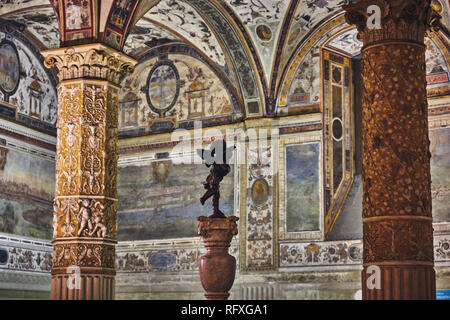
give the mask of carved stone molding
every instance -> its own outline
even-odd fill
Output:
[[[408,40],[423,43],[423,38],[427,29],[438,31],[440,15],[431,6],[431,0],[360,0],[355,3],[342,6],[346,12],[345,17],[347,22],[352,25],[356,25],[359,32],[359,36],[365,45],[371,44],[376,42],[390,40]],[[372,14],[367,12],[370,5],[377,5],[381,10],[381,29],[370,29],[367,25],[367,21]]]
[[[212,219],[201,215],[198,219],[199,222],[198,227],[198,234],[203,238],[205,242],[211,241],[214,242],[219,241],[213,237],[215,237],[217,233],[221,233],[221,241],[231,241],[232,237],[238,233],[238,230],[236,222],[239,218],[234,216],[230,216],[226,218],[222,219]]]
[[[79,289],[69,289],[67,282],[72,280],[68,274],[57,274],[52,276],[51,287],[51,300],[110,300],[114,299],[115,293],[115,275],[99,274],[80,274]]]
[[[59,81],[70,80],[78,78],[82,78],[103,79],[118,84],[121,77],[132,73],[135,65],[137,61],[118,51],[102,44],[98,43],[94,44],[84,45],[73,47],[61,48],[43,51],[42,52],[45,58],[44,65],[48,68],[57,68]]]
[[[54,244],[53,263],[52,274],[66,274],[66,268],[71,266],[88,267],[92,273],[106,273],[114,275],[115,247],[115,242],[111,241],[97,241],[85,240],[78,238],[73,238],[62,242],[57,240]],[[86,273],[87,269],[82,269],[82,273]]]

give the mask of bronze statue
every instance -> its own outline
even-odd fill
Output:
[[[234,146],[227,149],[226,142],[223,140],[216,140],[211,145],[210,150],[201,149],[197,149],[198,155],[204,160],[207,167],[210,167],[210,173],[203,184],[205,189],[207,190],[203,196],[199,199],[202,205],[212,196],[213,210],[213,214],[209,217],[218,218],[227,218],[219,209],[220,190],[220,183],[223,179],[230,171],[231,169],[228,163],[232,156],[232,152],[236,147]]]

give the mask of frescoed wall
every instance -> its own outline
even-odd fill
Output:
[[[180,238],[197,236],[197,217],[212,215],[212,207],[210,199],[203,207],[199,200],[205,190],[202,183],[209,174],[209,169],[203,164],[174,164],[170,159],[143,164],[141,163],[119,168],[118,177],[118,229],[118,240],[140,240]],[[220,208],[227,215],[232,215],[234,211],[234,171],[232,165],[232,171],[226,176],[221,184]]]
[[[181,40],[174,34],[169,32],[165,29],[145,19],[140,19],[136,24],[128,37],[124,47],[124,52],[133,57],[137,58],[144,53],[150,50],[154,46],[165,43],[174,42],[176,41],[181,42]]]
[[[52,218],[53,208],[52,204],[55,185],[55,166],[53,162],[32,156],[26,153],[0,147],[0,232],[45,239],[51,239],[52,233]]]
[[[319,169],[320,153],[320,143],[309,143],[307,144],[302,144],[286,146],[286,231],[289,232],[315,231],[320,230],[320,173]]]
[[[316,105],[317,108],[320,103],[320,57],[318,47],[308,53],[297,70],[290,87],[288,97],[288,105],[293,107],[298,106],[311,106]]]
[[[435,34],[433,37],[425,39],[425,44],[427,45],[426,56],[427,65],[426,63],[427,81],[428,85],[427,90],[428,96],[431,97],[444,96],[450,93],[450,71],[448,63],[450,60],[450,54],[449,50]]]
[[[330,41],[327,44],[328,47],[338,51],[344,54],[354,56],[360,54],[363,44],[362,42],[358,40],[358,33],[357,29],[353,28],[342,33],[335,37]]]
[[[91,12],[91,5],[90,1],[83,0],[65,0],[63,2],[66,9],[66,17],[65,15],[66,29],[69,30],[75,30],[89,28],[91,25],[91,18],[90,20]]]
[[[432,156],[431,160],[432,190],[432,198],[433,220],[435,223],[446,222],[450,222],[450,213],[449,209],[450,199],[450,127],[443,128],[430,129],[430,151]]]
[[[320,104],[321,94],[320,79],[321,65],[319,52],[321,46],[328,48],[339,55],[343,55],[347,57],[353,57],[359,54],[363,45],[357,38],[357,30],[353,28],[339,32],[340,29],[349,27],[344,21],[344,17],[340,16],[326,22],[322,28],[299,48],[296,55],[289,63],[289,67],[282,86],[278,103],[277,114],[288,114],[293,111],[301,109],[304,112],[315,112]],[[430,33],[425,39],[425,43],[427,47],[426,54],[426,61],[428,89],[428,97],[444,96],[450,92],[450,70],[447,61],[450,61],[450,53],[443,43],[439,36]],[[316,104],[316,108],[312,107]]]
[[[231,120],[231,116],[236,107],[226,87],[216,74],[204,63],[191,56],[176,54],[149,59],[139,64],[133,74],[124,80],[120,96],[119,111],[119,124],[121,132],[140,130],[144,132],[157,133],[174,129],[194,120],[210,119],[210,121]]]
[[[37,55],[38,51],[30,43],[26,44],[18,38],[14,37],[10,34],[0,32],[0,78],[0,114],[5,117],[21,122],[40,129],[54,129],[57,113],[57,98],[55,85]],[[9,68],[5,69],[6,64]]]

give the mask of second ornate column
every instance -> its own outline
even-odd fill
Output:
[[[121,53],[102,44],[90,44],[80,46],[44,51],[45,65],[49,68],[57,68],[59,73],[56,168],[56,185],[53,222],[54,231],[53,238],[54,249],[51,288],[51,299],[114,299],[115,275],[115,253],[117,216],[118,105],[119,81],[122,76],[132,71],[136,61]]]
[[[424,38],[426,30],[434,21],[429,1],[407,0],[364,0],[344,7],[348,23],[358,26],[359,35],[364,44],[362,51],[363,59],[363,82],[364,86],[363,103],[363,258],[362,284],[363,299],[435,299],[435,283],[431,197],[430,161],[428,129],[428,111],[426,89],[425,52]],[[380,24],[376,27],[374,18],[380,18]]]

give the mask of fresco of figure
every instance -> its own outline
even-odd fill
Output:
[[[210,168],[210,173],[207,177],[205,182],[203,182],[204,187],[207,191],[205,193],[200,199],[202,205],[211,197],[213,197],[212,201],[213,205],[213,214],[209,217],[218,218],[225,218],[226,216],[219,210],[220,188],[220,183],[223,179],[231,170],[229,162],[233,154],[234,147],[227,148],[225,140],[217,140],[211,144],[210,150],[201,149],[197,149],[198,155],[204,160],[207,167]]]

